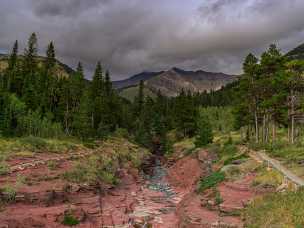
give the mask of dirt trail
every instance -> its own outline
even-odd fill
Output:
[[[264,152],[258,151],[260,152],[254,151],[250,151],[249,154],[250,157],[259,162],[265,162],[270,166],[271,166],[281,173],[282,173],[284,177],[285,177],[294,183],[299,186],[304,186],[304,180],[296,175],[288,169],[282,165],[279,161],[270,157]]]

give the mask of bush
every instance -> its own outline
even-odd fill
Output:
[[[64,215],[64,218],[62,224],[68,226],[74,226],[79,224],[80,223],[77,218],[76,218],[72,215],[67,213],[67,214]]]
[[[120,137],[128,139],[129,137],[129,133],[127,129],[121,128],[117,128],[115,132],[114,131],[114,136],[116,137]]]
[[[0,176],[3,175],[8,174],[10,169],[9,170],[9,166],[4,162],[0,162]]]
[[[200,181],[199,187],[199,191],[202,192],[206,190],[216,186],[218,184],[225,180],[225,174],[222,172],[215,172],[211,174],[211,175],[204,178]]]
[[[108,158],[105,156],[100,157],[102,156],[93,155],[88,158],[85,162],[79,162],[76,166],[74,170],[67,172],[64,174],[64,178],[71,182],[80,183],[98,184],[101,181],[110,184],[116,184],[117,180],[115,176],[116,168],[113,164],[112,158]]]
[[[223,200],[219,191],[217,191],[216,193],[215,200],[215,204],[217,205],[221,205],[219,204],[223,203]]]
[[[57,161],[51,160],[52,161],[48,161],[47,164],[48,168],[51,170],[55,170],[59,167],[59,163]]]
[[[34,151],[46,149],[48,145],[48,143],[44,139],[37,137],[31,136],[27,136],[29,137],[22,138],[21,137],[20,142],[26,146],[26,147],[30,147],[28,149],[34,150]]]
[[[7,185],[5,186],[4,187],[0,189],[0,192],[4,195],[3,197],[4,201],[8,203],[16,201],[15,200],[17,192],[15,188],[11,186]]]
[[[283,182],[284,177],[278,172],[274,170],[267,170],[266,168],[262,168],[264,169],[259,170],[258,174],[255,178],[252,184],[254,186],[267,187],[271,187],[276,188],[282,184]]]

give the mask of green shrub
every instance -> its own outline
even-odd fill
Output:
[[[221,205],[219,204],[223,203],[223,200],[219,191],[217,191],[216,193],[215,200],[215,204],[217,205]]]
[[[14,202],[16,197],[17,192],[15,188],[11,186],[7,185],[5,186],[4,187],[0,189],[0,191],[4,196],[4,198],[3,198],[7,203]]]
[[[62,224],[66,226],[75,226],[79,224],[80,223],[77,218],[76,218],[72,215],[68,213],[64,215],[64,219],[62,223]]]
[[[95,155],[88,157],[88,159],[84,162],[79,162],[73,170],[71,171],[66,172],[63,177],[69,181],[77,183],[85,183],[96,184],[101,181],[110,184],[116,184],[117,180],[115,176],[116,169],[117,167],[113,165],[113,163],[112,158],[102,157]]]
[[[204,178],[200,181],[199,186],[199,191],[202,192],[213,187],[214,187],[221,182],[225,180],[225,174],[222,172],[215,172],[211,174],[211,175]]]
[[[47,148],[48,144],[47,141],[41,138],[33,136],[27,136],[29,137],[22,138],[21,137],[20,142],[30,149],[33,149],[34,151],[38,150],[42,150]]]
[[[47,165],[50,170],[56,170],[59,166],[58,162],[53,160],[49,161],[48,160]]]
[[[234,144],[233,143],[233,140],[231,136],[230,134],[227,140],[224,144],[225,146],[230,145]]]
[[[120,137],[128,139],[129,137],[129,133],[127,129],[121,128],[117,128],[115,132],[114,131],[114,136],[116,137]]]
[[[269,186],[276,188],[282,184],[284,179],[284,177],[278,171],[272,170],[268,170],[264,167],[259,170],[257,175],[254,180],[252,184],[254,186],[258,186],[262,187]]]
[[[8,174],[10,169],[9,170],[9,166],[4,162],[0,162],[0,176],[3,175]]]
[[[228,158],[224,161],[224,165],[228,165],[232,163],[234,161],[240,160],[244,160],[244,159],[248,158],[248,155],[244,154],[239,154],[241,155],[232,156]]]

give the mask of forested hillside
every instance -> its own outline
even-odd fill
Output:
[[[74,136],[86,140],[106,137],[118,130],[123,130],[129,132],[139,144],[151,147],[156,143],[162,148],[167,148],[166,133],[173,129],[177,129],[185,136],[193,136],[196,131],[196,120],[199,106],[203,105],[208,106],[231,104],[231,92],[229,88],[222,91],[207,93],[194,93],[182,90],[179,96],[172,98],[165,97],[159,92],[153,99],[144,93],[145,87],[143,82],[133,91],[134,101],[130,102],[120,97],[112,87],[109,71],[103,69],[101,63],[97,62],[92,81],[85,80],[82,64],[79,63],[76,71],[70,71],[68,77],[62,77],[62,74],[58,74],[58,63],[53,42],[48,45],[46,52],[46,57],[37,57],[38,40],[34,32],[29,38],[27,47],[21,58],[18,49],[18,42],[16,41],[10,54],[7,58],[8,65],[1,72],[1,101],[0,105],[1,111],[0,127],[2,136],[25,136],[30,135],[42,137]]]

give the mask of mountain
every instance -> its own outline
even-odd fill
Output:
[[[65,64],[57,60],[56,61],[56,75],[59,77],[70,77],[68,76],[75,72],[72,68]],[[9,56],[5,54],[0,54],[0,73],[4,71],[8,66],[8,58]],[[39,67],[41,67],[43,62],[45,59],[45,57],[39,56],[38,58],[37,56],[38,66]],[[19,58],[23,58],[24,57],[20,55]]]
[[[136,92],[136,88],[141,80],[145,82],[146,89],[155,94],[158,90],[164,95],[171,97],[177,96],[183,88],[185,91],[198,92],[209,91],[213,90],[215,91],[220,89],[224,86],[236,80],[237,80],[237,76],[220,73],[214,73],[200,70],[196,71],[188,71],[181,69],[177,68],[173,68],[167,71],[157,72],[145,72],[136,75],[128,79],[114,82],[115,88],[119,89],[122,96],[127,98],[134,97]]]
[[[164,72],[142,72],[142,73],[135,75],[127,79],[119,81],[114,81],[113,84],[114,88],[119,89],[127,88],[128,87],[132,87],[138,85],[141,80],[146,81]]]
[[[292,59],[303,59],[304,61],[304,43],[300,45],[286,54],[286,56]]]

